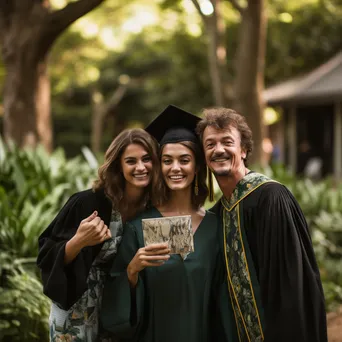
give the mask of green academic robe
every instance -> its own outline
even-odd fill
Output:
[[[127,341],[152,342],[194,342],[225,341],[220,321],[217,314],[217,301],[219,294],[218,289],[223,288],[224,266],[224,261],[219,249],[218,240],[217,218],[215,214],[207,212],[194,235],[194,252],[189,254],[184,261],[180,255],[171,255],[170,259],[163,265],[158,267],[148,267],[140,273],[138,283],[135,291],[130,289],[126,271],[127,266],[135,255],[138,249],[144,246],[141,219],[146,218],[161,217],[160,213],[156,208],[152,208],[127,224],[124,230],[124,236],[104,289],[101,317],[104,327],[121,340]]]

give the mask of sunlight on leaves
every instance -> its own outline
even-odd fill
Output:
[[[74,24],[72,28],[77,31],[81,34],[83,38],[91,38],[96,36],[99,32],[99,28],[98,24],[94,21],[86,17],[87,18],[82,17],[84,18],[81,18]]]
[[[152,11],[148,9],[141,8],[139,12],[138,10],[132,17],[125,21],[125,22],[122,26],[123,31],[125,31],[131,33],[140,33],[144,27],[145,27],[157,24],[158,20],[158,15]]]
[[[84,28],[83,32],[83,36],[86,38],[90,38],[94,37],[98,34],[99,30],[98,25],[92,22],[89,22]]]
[[[202,35],[203,33],[202,29],[200,25],[196,23],[190,23],[187,27],[187,32],[191,35],[195,37],[198,37]]]
[[[291,14],[289,13],[283,12],[285,13],[280,13],[278,17],[281,22],[287,23],[291,23],[293,20],[293,18]]]
[[[107,49],[120,49],[123,47],[123,43],[118,40],[114,35],[113,29],[109,27],[104,27],[106,28],[101,29],[100,36],[101,41]]]

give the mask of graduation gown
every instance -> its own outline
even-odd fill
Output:
[[[140,272],[136,289],[131,289],[128,280],[126,268],[135,255],[138,249],[144,246],[141,220],[145,218],[162,217],[158,209],[152,208],[125,226],[124,235],[108,279],[104,287],[101,317],[103,326],[121,340],[126,341],[153,342],[183,342],[220,341],[221,332],[216,309],[217,290],[222,283],[224,274],[224,266],[222,256],[219,250],[217,232],[217,220],[215,214],[207,212],[194,235],[194,252],[189,254],[184,261],[179,254],[171,255],[169,260],[163,265],[158,267],[148,267]]]
[[[245,197],[235,199],[239,204],[239,213],[242,236],[245,242],[245,246],[251,277],[256,276],[255,301],[260,303],[259,311],[263,326],[263,336],[261,340],[268,342],[298,342],[327,342],[326,315],[323,290],[307,224],[303,214],[296,200],[286,187],[276,182],[266,182],[255,189]],[[224,209],[221,200],[211,210],[221,216],[220,225],[220,236],[222,252],[227,253],[228,246],[224,246],[225,236],[223,219],[224,215]],[[230,341],[246,341],[235,331],[235,337]],[[227,266],[227,272],[231,271]]]
[[[39,237],[39,251],[37,260],[37,264],[41,271],[44,294],[59,305],[62,309],[67,310],[80,298],[87,288],[87,280],[90,269],[94,260],[102,247],[103,243],[93,246],[85,247],[81,251],[71,263],[67,265],[64,264],[65,244],[74,236],[81,221],[90,215],[97,209],[98,215],[109,228],[112,208],[111,202],[106,196],[103,190],[94,191],[90,189],[72,195],[56,217],[47,228]]]

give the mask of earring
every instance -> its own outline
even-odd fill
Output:
[[[195,181],[194,192],[195,196],[198,196],[199,192],[198,183],[198,178],[196,173],[195,177]]]

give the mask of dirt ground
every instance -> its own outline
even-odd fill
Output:
[[[327,316],[328,336],[328,341],[331,342],[342,342],[342,305],[337,312],[329,313]]]

